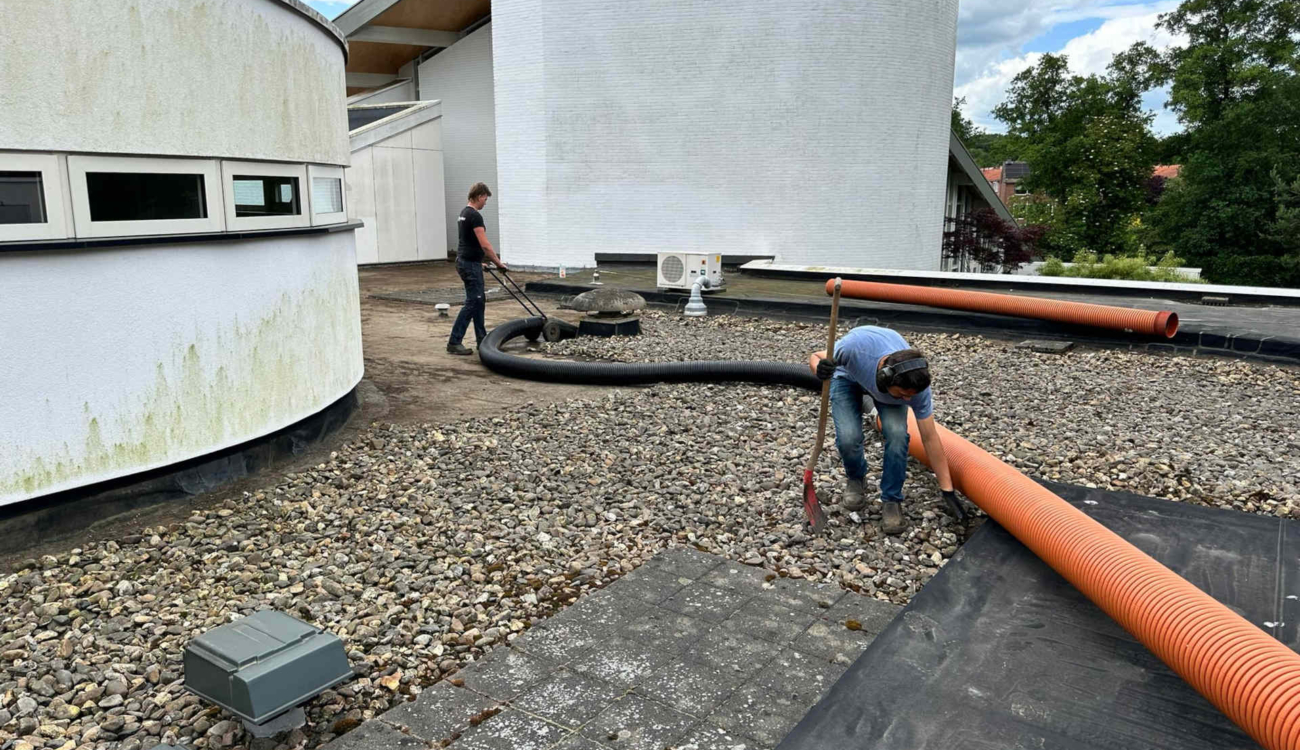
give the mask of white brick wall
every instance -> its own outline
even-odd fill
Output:
[[[423,63],[419,68],[420,96],[422,100],[441,100],[443,157],[446,183],[445,198],[447,209],[446,227],[449,251],[454,253],[458,243],[456,218],[466,204],[469,188],[476,182],[486,182],[494,194],[483,211],[489,241],[498,246],[500,238],[497,199],[499,195],[494,105],[492,27],[488,24]]]
[[[958,0],[817,0],[791,5],[762,0],[647,0],[637,3],[610,3],[605,0],[495,0],[493,5],[502,238],[510,261],[530,265],[590,265],[596,252],[644,253],[666,249],[743,254],[775,254],[783,262],[928,269],[939,268]]]

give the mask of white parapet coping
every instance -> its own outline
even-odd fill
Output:
[[[1171,293],[1182,295],[1217,296],[1244,296],[1272,299],[1284,304],[1300,304],[1300,290],[1296,289],[1190,283],[1178,283],[1060,277],[1030,276],[1007,274],[992,274],[828,266],[807,266],[780,264],[767,260],[755,260],[741,266],[741,271],[799,274],[824,277],[843,276],[862,276],[883,277],[895,283],[947,281],[987,284],[993,283],[1026,290],[1057,288],[1064,286],[1076,287],[1081,291],[1104,294],[1109,291],[1131,295],[1135,292],[1149,292],[1154,296]]]
[[[369,105],[351,105],[348,110],[373,109],[384,109],[404,107],[401,111],[362,126],[349,132],[349,146],[352,153],[411,129],[441,116],[441,100],[429,100],[410,102],[397,102]]]

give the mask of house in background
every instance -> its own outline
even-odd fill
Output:
[[[999,167],[982,169],[983,176],[992,186],[998,197],[1004,204],[1009,202],[1012,196],[1026,194],[1025,189],[1019,184],[1030,175],[1030,167],[1026,162],[1008,161]]]
[[[438,100],[446,249],[455,248],[455,218],[472,183],[486,181],[495,193],[484,212],[489,238],[515,266],[543,268],[594,266],[596,253],[642,257],[663,250],[777,257],[779,262],[938,270],[946,215],[987,206],[1011,216],[949,128],[958,0],[940,0],[920,8],[904,0],[858,0],[815,12],[760,0],[624,4],[531,0],[362,0],[334,20],[350,42],[346,89],[351,107],[379,107],[397,102]],[[379,214],[375,254],[359,238],[359,257],[374,262],[407,258],[410,252],[385,249],[385,218]],[[416,259],[438,253],[423,242],[429,230],[416,230]],[[430,209],[427,190],[414,192],[416,214]],[[378,215],[380,173],[377,160],[370,177]]]

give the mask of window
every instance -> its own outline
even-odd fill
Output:
[[[225,186],[226,224],[229,230],[252,230],[308,226],[310,222],[305,209],[306,198],[303,193],[303,187],[307,180],[307,171],[304,165],[226,161],[222,163]]]
[[[44,201],[44,190],[42,174],[37,171],[0,171],[0,224],[42,224],[48,221]]]
[[[335,178],[321,177],[313,177],[313,199],[317,207],[317,213],[336,213],[343,210],[341,181]]]
[[[68,237],[61,165],[58,157],[51,154],[0,152],[0,242],[34,240],[62,239]]]
[[[207,218],[204,176],[200,174],[162,174],[119,172],[87,172],[85,176],[91,222],[118,222],[199,219]]]
[[[326,167],[310,165],[308,171],[311,187],[311,217],[313,225],[320,225],[346,222],[345,186],[343,180],[343,169],[338,167]]]
[[[82,156],[74,155],[67,158],[77,237],[94,237],[219,232],[223,229],[217,162],[212,160]]]

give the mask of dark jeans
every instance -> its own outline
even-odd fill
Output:
[[[472,319],[474,326],[477,343],[481,345],[486,336],[484,313],[485,309],[485,287],[483,270],[480,262],[473,262],[457,259],[457,270],[465,288],[465,302],[456,319],[448,342],[449,346],[461,344]]]
[[[831,410],[836,432],[836,444],[849,479],[858,480],[864,479],[868,469],[864,454],[863,410],[865,393],[861,387],[848,378],[832,378],[830,392]],[[906,474],[909,442],[906,405],[890,405],[872,401],[881,418],[884,442],[883,468],[880,486],[882,500],[901,501],[903,497],[903,485]]]

